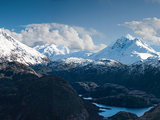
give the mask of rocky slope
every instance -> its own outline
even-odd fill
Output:
[[[32,68],[24,64],[23,64],[16,62],[9,62],[8,61],[0,63],[0,78],[1,78],[5,79],[3,78],[13,79],[15,76],[28,74],[29,75],[39,76]]]
[[[0,81],[0,116],[1,120],[57,120],[100,120],[103,118],[98,115],[98,108],[91,104],[92,103],[87,103],[81,99],[75,91],[68,82],[63,79],[59,77],[53,76],[47,76],[39,77],[39,75],[31,68],[26,65],[21,64],[19,63],[11,62],[7,62],[5,63],[1,63],[0,66],[0,74],[1,72]]]
[[[136,120],[139,118],[134,114],[126,112],[121,112],[123,111],[119,112],[115,115],[111,117],[110,117],[106,120]]]
[[[160,104],[158,105],[147,112],[141,117],[137,120],[160,120]]]
[[[21,79],[14,80],[10,81],[5,80],[5,81],[1,80],[0,99],[0,112],[1,112],[0,116],[2,120],[18,120],[16,119],[23,120],[53,120],[51,119],[60,120],[58,119],[65,120],[74,120],[72,119],[80,120],[80,119],[84,120],[88,119],[89,115],[86,109],[84,108],[83,103],[81,99],[77,97],[76,93],[71,87],[68,83],[61,79],[53,76],[49,76],[47,77],[43,77],[39,79],[34,79],[29,77],[23,78],[25,81]]]

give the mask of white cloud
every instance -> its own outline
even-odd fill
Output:
[[[137,21],[125,22],[123,25],[133,30],[136,35],[138,35],[138,36],[143,38],[144,40],[157,43],[158,42],[160,42],[160,19],[155,17],[153,18],[146,18],[141,21]]]
[[[95,45],[93,40],[92,37],[93,36],[97,36],[102,37],[103,35],[95,30],[93,29],[91,29],[87,30],[81,27],[64,25],[65,24],[49,23],[46,24],[34,24],[26,25],[24,30],[23,30],[19,33],[8,31],[14,37],[18,40],[30,46],[33,46],[35,43],[40,42],[49,43],[53,43],[57,45],[61,45],[60,44],[64,45],[68,47],[73,51],[89,50],[90,51],[98,51],[107,46],[103,44]]]

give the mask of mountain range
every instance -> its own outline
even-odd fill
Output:
[[[33,48],[29,47],[15,39],[7,33],[4,29],[0,29],[0,60],[3,61],[7,60],[10,61],[15,61],[28,65],[38,64],[45,63],[49,62],[49,58],[52,61],[56,61],[69,58],[77,58],[78,61],[80,58],[93,60],[104,59],[111,59],[122,63],[123,64],[131,65],[131,64],[150,61],[159,60],[160,54],[160,53],[156,51],[140,39],[132,37],[131,35],[127,35],[126,37],[122,37],[116,41],[113,45],[111,45],[96,53],[95,53],[88,51],[71,52],[67,46],[61,45],[50,44],[38,45]]]
[[[127,35],[126,37],[122,37],[116,41],[113,45],[111,45],[96,53],[91,52],[87,51],[73,52],[69,52],[69,48],[62,46],[64,47],[60,47],[53,44],[48,46],[46,43],[46,45],[38,46],[35,47],[36,50],[47,56],[53,61],[55,61],[61,59],[72,57],[82,58],[86,59],[90,59],[95,60],[104,58],[107,59],[112,59],[121,63],[129,65],[138,62],[142,62],[148,59],[149,58],[155,59],[159,59],[159,52],[155,51],[155,50],[145,43],[140,39],[132,37],[131,35]]]

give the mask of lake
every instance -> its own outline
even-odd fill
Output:
[[[101,111],[103,111],[103,112],[99,112],[99,116],[100,115],[104,117],[110,117],[121,111],[133,113],[137,115],[138,117],[142,116],[145,112],[150,110],[152,107],[142,108],[128,108],[120,107],[108,106],[95,103],[92,103],[95,105],[100,108]]]

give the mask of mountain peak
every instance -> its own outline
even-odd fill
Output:
[[[36,48],[36,50],[50,58],[52,60],[63,58],[64,56],[69,54],[70,52],[69,48],[63,45],[48,44],[43,44],[45,45],[39,45],[34,47],[35,50]]]
[[[134,40],[136,38],[132,36],[133,35],[127,34],[125,37],[130,40]]]
[[[143,61],[149,58],[150,57],[157,57],[159,56],[157,52],[148,45],[142,41],[140,40],[142,39],[135,38],[130,35],[125,36],[127,37],[122,37],[115,42],[112,46],[107,47],[94,55],[93,58],[96,59],[103,58],[112,59],[121,62],[125,64],[130,64],[134,63],[138,61]]]
[[[120,49],[125,48],[126,48],[133,44],[136,44],[138,40],[141,44],[142,43],[141,40],[140,40],[136,38],[135,38],[129,34],[124,37],[123,35],[120,39],[116,39],[118,40],[113,44],[112,49],[117,48],[122,48]]]
[[[43,63],[49,61],[46,56],[43,55],[37,51],[32,48],[31,48],[27,46],[15,39],[11,36],[2,28],[0,30],[0,61],[14,61],[28,65],[34,64],[38,64]]]

